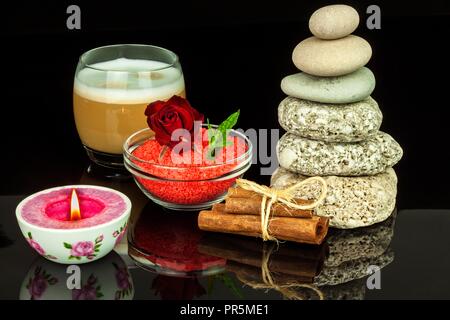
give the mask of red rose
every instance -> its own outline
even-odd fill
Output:
[[[168,145],[172,146],[178,143],[180,141],[172,141],[171,136],[174,131],[178,129],[187,129],[191,134],[194,129],[194,121],[199,121],[203,122],[204,116],[191,106],[187,100],[178,96],[174,96],[166,102],[158,100],[149,104],[145,110],[145,114],[147,117],[147,122],[149,126],[155,133],[156,140],[162,145]]]

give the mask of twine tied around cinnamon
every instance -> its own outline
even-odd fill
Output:
[[[255,183],[255,182],[244,179],[237,179],[236,184],[240,187],[246,190],[252,191],[258,194],[262,195],[261,208],[261,229],[262,239],[265,241],[270,240],[279,241],[269,233],[269,228],[271,212],[271,209],[274,204],[278,202],[292,209],[307,210],[317,208],[325,198],[328,190],[326,181],[321,177],[311,177],[284,189],[277,189]],[[311,203],[307,204],[296,204],[295,199],[296,191],[303,186],[315,183],[318,182],[321,184],[321,192],[317,199]]]
[[[322,291],[314,285],[310,284],[293,282],[281,285],[276,284],[269,269],[270,265],[270,258],[273,251],[275,247],[274,243],[268,250],[266,246],[263,247],[263,254],[261,268],[261,276],[264,283],[260,283],[243,279],[239,275],[237,276],[240,281],[251,287],[255,289],[267,289],[265,290],[273,289],[279,292],[288,299],[293,300],[305,300],[305,297],[300,294],[301,293],[294,289],[307,289],[311,290],[318,296],[319,300],[324,300],[324,295]]]

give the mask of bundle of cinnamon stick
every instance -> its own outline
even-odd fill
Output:
[[[198,218],[198,225],[201,230],[216,232],[237,234],[248,236],[261,237],[262,232],[261,219],[261,205],[263,198],[260,194],[238,187],[228,189],[228,194],[224,203],[214,205],[212,209],[207,211],[201,211]],[[313,210],[302,210],[290,208],[280,203],[275,203],[271,208],[268,232],[277,239],[317,245],[322,243],[328,231],[329,218],[313,215]],[[309,201],[297,199],[295,203],[302,204],[307,204]]]

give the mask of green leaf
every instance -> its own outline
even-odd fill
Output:
[[[77,260],[81,260],[81,257],[77,256],[76,258]]]
[[[233,145],[233,142],[231,141],[225,140],[227,141],[220,140],[222,141],[217,142],[215,146],[217,147],[215,148],[225,147]]]
[[[70,249],[72,249],[72,245],[68,243],[65,242],[63,243],[65,248]]]
[[[27,234],[30,240],[31,238],[32,240],[32,236],[31,232],[28,232]]]
[[[70,260],[75,258],[75,257],[71,255],[67,258]]]
[[[225,120],[219,125],[218,130],[222,132],[222,133],[226,133],[226,130],[232,129],[236,124],[240,114],[240,110],[237,110],[236,112],[232,114]],[[226,139],[226,134],[225,137]]]
[[[102,298],[104,295],[100,292],[98,293],[97,293],[96,297],[98,298]]]
[[[208,143],[209,150],[207,155],[210,160],[214,159],[215,155],[215,149],[217,148],[229,146],[232,143],[227,140],[228,131],[233,128],[236,124],[240,114],[240,110],[239,110],[232,114],[225,120],[219,125],[217,129],[212,129],[208,119],[208,129],[209,145]]]

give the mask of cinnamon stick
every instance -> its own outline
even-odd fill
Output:
[[[252,191],[237,187],[229,188],[226,200],[225,199],[226,210],[228,213],[260,215],[261,210],[262,196]],[[289,208],[282,204],[277,203],[272,206],[271,213],[274,216],[286,216],[310,218],[313,214],[312,210],[302,210]],[[308,204],[312,202],[308,200],[296,199],[296,204]]]
[[[271,218],[269,228],[269,233],[279,240],[284,240],[318,245],[322,243],[328,231],[328,218],[315,216],[308,219],[302,219],[290,217],[275,217]],[[256,215],[240,215],[230,214],[225,212],[225,205],[219,205],[214,206],[212,211],[201,211],[198,217],[198,225],[201,230],[216,232],[239,234],[241,235],[259,237],[261,236],[261,218]]]

